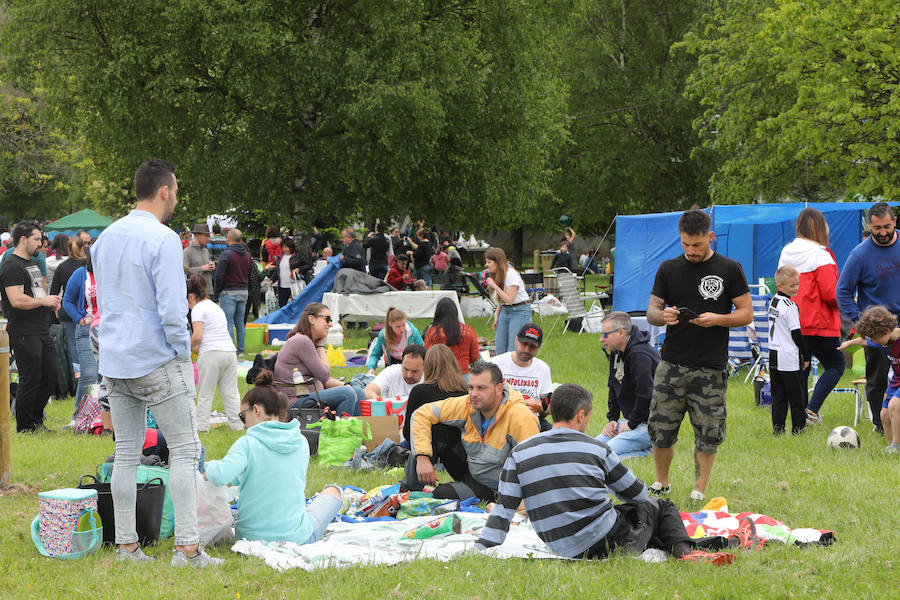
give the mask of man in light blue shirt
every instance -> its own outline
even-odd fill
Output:
[[[194,398],[195,392],[186,314],[188,310],[182,263],[182,247],[178,235],[162,223],[170,218],[177,202],[178,185],[172,165],[156,158],[144,162],[135,173],[136,209],[106,228],[91,248],[101,319],[99,338],[99,372],[106,378],[116,449],[111,485],[116,528],[117,560],[142,562],[152,560],[140,550],[135,524],[136,474],[146,430],[146,412],[149,407],[168,443],[170,454],[170,492],[174,509],[175,545],[172,566],[204,567],[223,563],[221,559],[210,558],[199,546],[195,473],[200,455],[200,442],[196,432]]]

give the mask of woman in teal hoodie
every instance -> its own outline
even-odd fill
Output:
[[[384,326],[373,343],[368,356],[366,364],[370,375],[374,374],[378,361],[383,358],[385,367],[395,363],[401,362],[403,352],[408,345],[413,344],[424,345],[423,338],[417,328],[407,320],[406,313],[394,307],[389,307],[386,316]]]
[[[235,539],[270,541],[289,541],[299,544],[313,543],[321,538],[327,526],[339,511],[342,501],[341,489],[329,484],[307,507],[305,498],[306,475],[310,456],[308,443],[299,431],[299,423],[295,420],[286,423],[281,420],[287,413],[287,399],[273,386],[274,376],[271,371],[263,370],[256,378],[254,387],[242,399],[239,417],[247,430],[247,434],[235,442],[223,459],[206,462],[205,478],[219,487],[228,484],[240,486]]]

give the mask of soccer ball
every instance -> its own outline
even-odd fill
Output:
[[[833,429],[828,435],[826,444],[829,448],[836,449],[857,449],[860,445],[860,438],[858,434],[852,427],[846,426],[840,426]]]

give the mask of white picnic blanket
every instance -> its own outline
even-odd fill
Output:
[[[301,568],[308,571],[318,568],[360,565],[389,565],[427,558],[446,562],[467,552],[475,552],[474,545],[488,517],[486,513],[456,512],[461,520],[461,533],[420,540],[411,540],[404,537],[404,533],[437,518],[433,516],[416,517],[397,521],[378,521],[358,523],[331,523],[321,541],[301,546],[291,542],[268,542],[241,540],[232,545],[232,551],[264,559],[267,565],[279,571],[295,568]],[[552,553],[534,531],[527,520],[516,517],[518,522],[512,525],[504,544],[487,550],[484,554],[499,558],[564,558]]]

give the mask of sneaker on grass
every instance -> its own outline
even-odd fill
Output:
[[[690,492],[690,500],[696,502],[701,502],[706,499],[704,493],[695,489]]]
[[[125,561],[136,562],[153,562],[155,559],[144,554],[139,545],[132,552],[122,548],[117,548],[115,554],[116,560],[121,562]]]
[[[193,568],[203,568],[213,566],[220,566],[224,564],[224,559],[215,558],[208,555],[201,546],[198,550],[198,554],[192,557],[188,557],[185,553],[179,550],[175,550],[172,557],[171,566],[177,568],[189,566]]]
[[[664,486],[658,481],[654,481],[648,488],[649,494],[657,496],[667,496],[670,492],[670,486]]]

